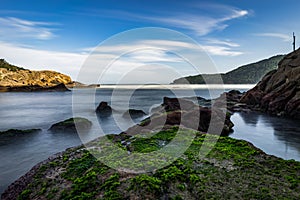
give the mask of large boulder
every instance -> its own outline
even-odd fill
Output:
[[[298,50],[287,55],[283,60],[279,62],[278,69],[270,72],[264,76],[262,80],[252,89],[247,92],[241,99],[241,102],[252,106],[253,108],[264,111],[268,113],[280,116],[288,116],[294,118],[300,119],[300,48]]]
[[[153,109],[154,111],[150,117],[144,120],[138,125],[132,127],[124,132],[130,135],[134,135],[137,133],[152,131],[158,129],[166,129],[172,126],[179,125],[190,129],[197,130],[203,132],[208,132],[212,134],[216,134],[227,135],[232,132],[233,124],[230,119],[230,115],[226,113],[226,111],[217,108],[213,109],[207,107],[203,107],[195,104],[191,101],[185,99],[179,98],[171,98],[165,97],[160,107]],[[212,117],[214,119],[212,122]]]
[[[74,117],[76,118],[70,118],[66,120],[53,124],[49,129],[49,131],[56,132],[77,132],[77,129],[81,131],[86,131],[90,129],[92,125],[92,122],[87,119],[79,117]]]
[[[122,117],[135,119],[143,117],[147,114],[142,110],[132,109],[131,109],[127,110],[123,115],[124,116]]]
[[[100,103],[96,109],[96,113],[101,117],[107,117],[111,115],[112,114],[112,110],[111,106],[109,106],[107,102],[102,101],[101,103],[100,101]]]

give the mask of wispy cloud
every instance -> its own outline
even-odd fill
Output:
[[[151,20],[162,23],[166,25],[171,26],[178,28],[183,28],[192,31],[198,35],[198,36],[202,36],[206,35],[211,32],[214,31],[219,30],[217,31],[223,30],[229,26],[225,23],[228,22],[228,21],[246,16],[250,13],[246,10],[243,10],[233,9],[228,12],[230,13],[225,16],[221,17],[217,17],[193,15],[179,14],[175,16],[169,17],[148,17],[149,20]]]
[[[233,47],[239,47],[239,45],[235,43],[228,41],[224,41],[212,39],[205,42],[208,44],[202,44],[196,45],[188,42],[169,40],[144,40],[134,43],[129,44],[131,45],[118,45],[120,44],[114,45],[106,46],[99,48],[95,47],[85,48],[82,50],[87,53],[89,52],[105,54],[110,55],[117,55],[123,52],[142,52],[146,49],[148,54],[151,58],[157,58],[157,60],[166,60],[171,61],[170,56],[166,54],[162,54],[160,49],[169,51],[171,53],[175,51],[178,52],[186,50],[201,51],[206,51],[209,55],[226,56],[237,56],[243,54],[243,52],[233,50]],[[136,53],[131,54],[138,58],[143,58],[135,55],[138,54]],[[178,62],[176,59],[172,58],[174,62]],[[155,49],[155,54],[153,50],[153,49]]]
[[[0,35],[2,39],[10,39],[27,38],[41,40],[48,40],[54,37],[55,37],[52,26],[56,25],[57,24],[47,22],[43,22],[26,20],[18,18],[10,17],[0,17]]]
[[[5,59],[9,62],[16,65],[29,69],[36,70],[53,70],[61,72],[72,76],[73,79],[75,79],[80,68],[85,59],[86,59],[87,55],[82,54],[78,53],[73,53],[58,51],[49,51],[27,47],[5,42],[0,42],[0,46],[1,58]]]
[[[215,46],[205,45],[203,46],[202,46],[206,51],[207,52],[212,55],[223,56],[238,56],[243,54],[243,52],[239,51],[235,51],[229,48],[230,47],[219,46]]]
[[[229,26],[227,22],[236,19],[251,15],[253,11],[241,9],[225,5],[219,4],[215,4],[209,3],[201,6],[193,5],[193,9],[187,8],[191,12],[182,12],[170,11],[164,10],[164,12],[160,12],[158,11],[146,14],[142,13],[135,13],[127,11],[113,10],[89,10],[89,12],[81,13],[76,14],[83,15],[95,16],[103,18],[112,18],[121,20],[132,21],[140,21],[153,23],[162,26],[184,29],[191,31],[198,36],[204,36],[214,31],[218,31],[226,29]],[[205,11],[209,8],[209,12]]]
[[[215,45],[221,45],[231,47],[239,47],[240,45],[229,40],[222,41],[222,40],[213,39],[210,39],[206,40],[207,43]]]
[[[292,41],[292,37],[290,35],[279,33],[260,33],[258,34],[254,34],[257,36],[267,37],[278,38],[285,42],[290,42]]]

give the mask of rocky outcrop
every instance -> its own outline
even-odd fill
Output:
[[[134,135],[135,133],[146,132],[152,130],[163,128],[164,129],[176,125],[180,125],[192,129],[204,132],[212,131],[211,134],[219,134],[218,131],[220,130],[214,130],[212,126],[210,130],[209,130],[212,117],[216,118],[213,123],[221,123],[219,124],[213,124],[217,127],[222,127],[220,131],[222,135],[227,135],[231,132],[234,125],[230,119],[230,114],[225,112],[220,109],[212,109],[207,107],[203,107],[195,104],[191,101],[185,99],[179,98],[172,98],[164,97],[162,105],[160,107],[152,109],[152,116],[144,120],[138,125],[134,126],[130,128],[125,132],[130,135]]]
[[[10,129],[6,131],[0,131],[0,136],[8,136],[12,137],[20,135],[24,135],[37,132],[41,131],[41,129],[28,129],[24,130],[16,129]]]
[[[146,115],[146,113],[142,110],[132,109],[130,109],[124,113],[123,116],[123,117],[128,118],[137,119],[135,118],[140,118]]]
[[[95,88],[100,87],[100,84],[89,84],[89,85],[81,83],[77,81],[73,81],[73,82],[67,84],[66,86],[69,88],[76,88],[74,89],[79,88]]]
[[[56,132],[77,132],[77,129],[83,131],[89,130],[91,128],[92,124],[92,122],[87,119],[78,117],[74,117],[76,118],[72,118],[53,124],[49,129],[49,131]]]
[[[0,86],[0,92],[55,92],[60,91],[58,92],[65,91],[71,91],[62,83],[57,85],[49,87],[45,87],[37,85],[27,86],[15,86],[17,87],[11,86]]]
[[[281,116],[288,116],[293,118],[300,119],[300,48],[298,50],[287,55],[283,60],[279,62],[278,69],[270,72],[264,76],[262,80],[252,89],[247,92],[241,99],[241,102],[252,106],[252,108],[266,112],[274,115]]]
[[[103,102],[104,101],[100,102],[100,103],[96,109],[97,116],[98,114],[101,117],[107,117],[111,116],[112,112],[112,108],[109,106],[107,102]]]
[[[55,155],[33,167],[30,171],[10,185],[0,197],[4,200],[26,199],[30,200],[45,199],[126,199],[131,200],[150,199],[186,199],[190,200],[209,199],[299,199],[300,187],[299,182],[300,170],[300,163],[293,160],[285,160],[267,155],[248,142],[227,137],[220,137],[212,135],[202,134],[198,132],[189,130],[178,131],[178,127],[173,127],[168,130],[153,133],[147,137],[130,137],[123,135],[108,135],[109,141],[106,137],[99,138],[83,146],[68,149],[64,152]],[[176,155],[176,147],[181,146],[177,137],[180,133],[183,139],[192,132],[194,136],[191,145],[180,154]],[[209,153],[202,156],[205,148]],[[148,172],[141,171],[145,168],[152,170]],[[212,141],[218,140],[216,144]]]
[[[226,99],[227,109],[230,113],[239,112],[249,112],[251,111],[251,107],[245,103],[241,103],[240,101],[243,96],[246,93],[243,93],[237,90],[230,90],[232,91],[224,92],[224,93],[220,95],[220,97],[214,100],[214,104],[217,108],[220,105],[222,105],[224,101],[224,99]]]
[[[58,91],[62,91],[61,86],[57,88],[55,87],[61,84],[67,85],[73,82],[70,77],[66,75],[62,74],[58,72],[46,70],[40,71],[33,71],[17,67],[9,64],[5,60],[1,59],[0,62],[0,91],[6,92],[13,91],[42,91],[43,89],[47,90],[48,89],[53,90],[58,89]]]
[[[4,131],[0,131],[0,146],[9,144],[13,142],[15,142],[19,140],[23,140],[24,138],[28,138],[28,136],[31,136],[37,134],[43,130],[39,129],[28,129],[24,130],[16,129],[11,129]]]

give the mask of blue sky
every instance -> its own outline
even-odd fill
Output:
[[[300,14],[299,10],[300,2],[296,0],[263,0],[239,1],[235,0],[211,1],[133,1],[125,0],[121,1],[63,0],[42,1],[32,0],[2,0],[0,10],[0,56],[12,63],[32,69],[53,69],[71,75],[75,80],[82,64],[89,54],[97,45],[113,35],[135,28],[152,27],[168,28],[182,33],[190,37],[201,45],[211,58],[215,64],[218,72],[226,72],[239,66],[278,54],[289,53],[292,49],[292,32],[295,31],[300,38],[300,29],[299,24]],[[173,76],[162,76],[154,81],[161,82],[167,82],[180,75],[196,74],[196,72],[187,70],[184,65],[176,67],[180,72]],[[169,53],[160,54],[156,52],[147,52],[143,51],[143,59],[146,53],[151,57],[171,56]],[[105,82],[114,83],[114,76],[107,73],[108,78]],[[117,49],[119,44],[111,44],[109,49]],[[157,67],[150,66],[141,68],[157,70]],[[124,68],[132,64],[127,62],[127,66],[123,62],[120,66]],[[209,69],[202,68],[203,73],[210,73]],[[165,37],[161,45],[167,42]],[[296,46],[300,44],[299,40]]]

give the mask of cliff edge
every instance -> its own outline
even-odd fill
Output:
[[[24,89],[30,87],[31,90],[25,90],[26,91],[34,91],[36,87],[38,90],[51,88],[55,88],[56,86],[63,85],[70,84],[73,82],[69,76],[62,74],[58,72],[48,70],[38,71],[34,71],[26,69],[21,68],[7,63],[4,59],[0,59],[0,91],[18,91],[18,87],[19,89],[24,91]]]
[[[270,72],[266,74],[263,78],[254,88],[250,90],[241,98],[241,102],[252,106],[256,109],[261,110],[268,113],[280,116],[286,116],[298,119],[300,119],[300,48],[284,57],[278,64],[278,69]]]

